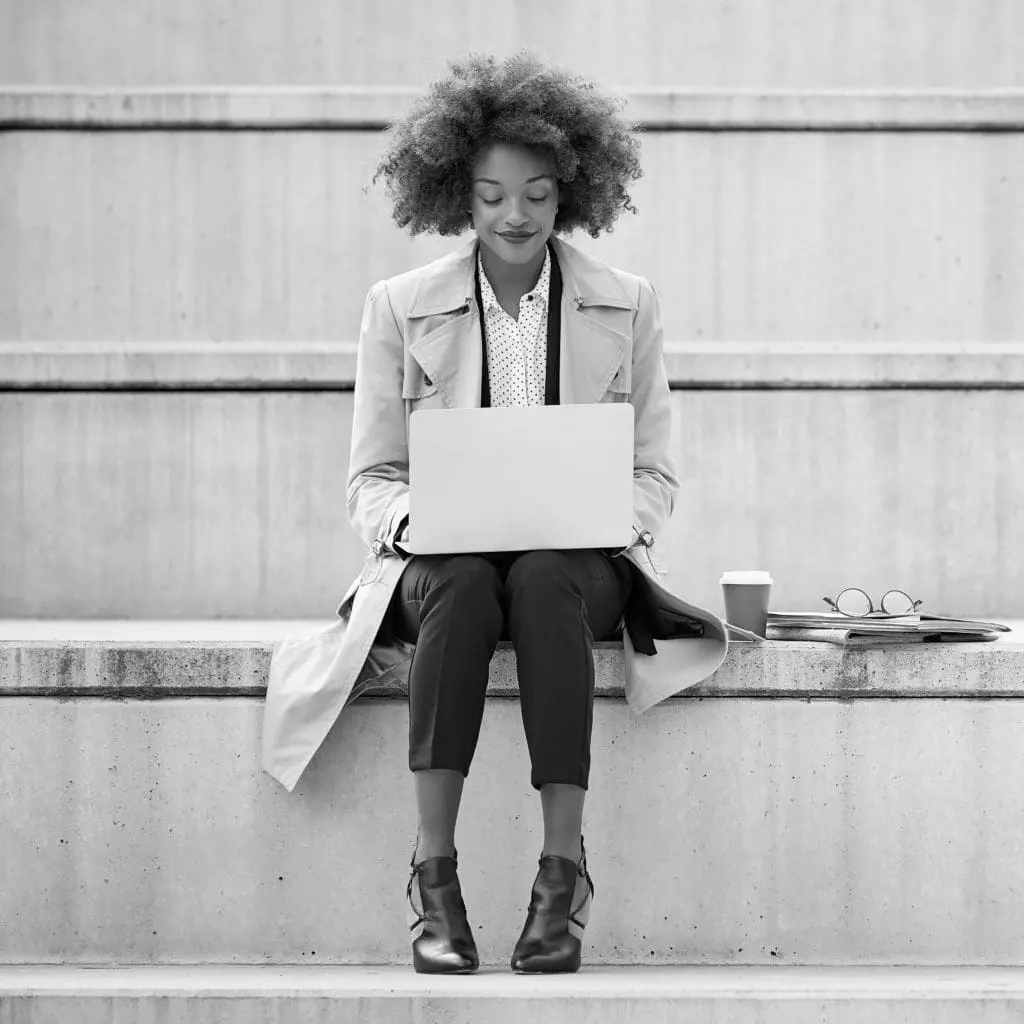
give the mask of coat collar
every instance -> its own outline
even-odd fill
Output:
[[[599,402],[631,349],[628,326],[637,307],[611,268],[554,235],[551,241],[562,274],[563,290],[561,310],[549,310],[549,315],[561,315],[560,393],[563,404]],[[465,245],[423,268],[407,312],[410,355],[437,384],[447,407],[479,407],[482,358],[480,339],[480,314],[476,308],[474,275],[478,241],[475,237]],[[446,314],[455,315],[438,324],[434,318]]]

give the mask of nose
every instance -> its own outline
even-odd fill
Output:
[[[511,208],[505,219],[508,226],[513,229],[517,229],[529,222],[517,199],[513,198],[511,201]]]

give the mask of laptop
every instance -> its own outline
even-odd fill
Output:
[[[578,405],[419,410],[410,416],[409,457],[409,538],[400,545],[413,554],[444,554],[555,549],[623,547],[632,543],[634,410],[625,402]]]

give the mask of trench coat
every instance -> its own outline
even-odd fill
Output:
[[[391,635],[386,614],[407,560],[394,546],[408,513],[408,423],[416,409],[480,407],[483,350],[475,290],[477,239],[473,241],[429,264],[375,284],[367,295],[360,328],[347,504],[350,522],[369,548],[363,568],[344,595],[331,625],[285,635],[275,644],[270,667],[262,733],[262,768],[291,791],[345,706],[370,687],[407,676],[413,646]],[[561,317],[559,387],[562,404],[630,401],[634,407],[634,543],[618,556],[629,560],[639,607],[653,608],[660,625],[643,645],[650,653],[640,653],[631,635],[629,614],[624,618],[625,697],[637,714],[710,676],[725,659],[729,636],[719,617],[678,597],[663,586],[655,541],[671,513],[679,484],[671,455],[671,408],[658,295],[646,279],[612,267],[554,235],[550,238],[563,280],[561,309],[548,312]]]

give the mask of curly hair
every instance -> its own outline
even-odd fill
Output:
[[[499,66],[491,56],[472,54],[448,62],[450,74],[429,84],[426,95],[415,102],[403,117],[387,126],[387,145],[371,182],[384,175],[395,223],[415,236],[423,231],[455,236],[472,227],[472,217],[468,210],[473,166],[480,155],[493,144],[522,145],[551,160],[561,194],[553,231],[567,233],[580,226],[595,238],[611,228],[622,209],[637,213],[627,189],[628,183],[641,177],[638,140],[631,134],[643,129],[620,120],[616,112],[623,100],[598,94],[593,83],[582,76],[547,66],[529,50],[521,50]]]

